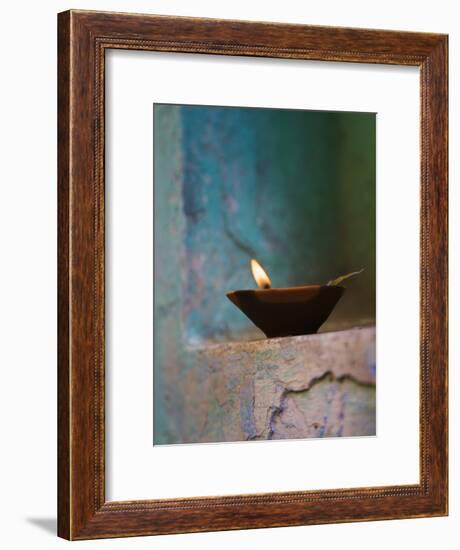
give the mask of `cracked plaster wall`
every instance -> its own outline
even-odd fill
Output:
[[[315,437],[375,435],[376,404],[375,399],[375,327],[366,327],[322,334],[208,346],[187,349],[187,370],[180,374],[174,373],[175,384],[162,386],[168,420],[167,428],[156,433],[155,443],[240,441]]]

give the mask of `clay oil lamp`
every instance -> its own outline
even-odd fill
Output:
[[[270,279],[265,271],[257,261],[252,258],[251,263],[252,274],[259,288],[257,289],[238,290],[227,293],[227,297],[269,338],[288,336],[314,334],[328,318],[338,301],[346,289],[339,284],[347,278],[363,271],[355,272],[342,276],[323,285],[319,284],[295,287],[277,288],[272,288]]]

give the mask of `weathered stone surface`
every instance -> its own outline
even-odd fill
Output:
[[[375,327],[363,328],[305,336],[213,345],[197,348],[189,348],[187,352],[189,368],[171,390],[170,402],[175,403],[177,394],[184,397],[179,408],[169,410],[175,420],[170,424],[171,432],[156,439],[156,443],[212,442],[317,437],[375,435]]]
[[[270,421],[270,431],[267,438],[274,439],[297,438],[300,434],[304,437],[330,437],[375,435],[375,388],[368,384],[361,384],[349,377],[338,379],[327,373],[323,378],[314,382],[308,389],[299,391],[285,390],[279,402],[279,406],[275,408]]]

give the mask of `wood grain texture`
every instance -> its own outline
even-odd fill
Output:
[[[70,221],[69,210],[69,183],[70,141],[69,136],[70,100],[70,15],[68,12],[61,15],[58,28],[58,76],[59,80],[58,101],[58,220],[58,375],[58,462],[59,466],[58,489],[58,507],[60,519],[58,525],[58,535],[66,537],[70,532],[70,503],[71,499],[70,486],[71,473],[70,468],[70,385],[69,381],[70,363],[69,351],[70,331],[70,311],[69,302],[70,296],[69,273],[69,225]]]
[[[263,527],[443,515],[447,513],[447,39],[445,35],[264,23],[73,11],[59,14],[58,25],[59,114],[58,135],[58,217],[59,275],[58,413],[59,417],[58,534],[66,539],[78,539]],[[104,425],[104,55],[107,48],[165,51],[414,65],[421,68],[421,355],[420,434],[421,477],[418,485],[408,486],[221,497],[129,502],[105,502]]]

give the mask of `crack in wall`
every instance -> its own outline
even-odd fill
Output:
[[[330,370],[323,374],[310,380],[307,385],[299,388],[294,388],[287,386],[281,385],[281,391],[278,405],[272,405],[267,410],[268,422],[266,427],[267,431],[267,438],[261,437],[256,438],[272,440],[276,437],[277,428],[280,423],[283,424],[282,418],[287,408],[289,398],[294,395],[304,395],[308,393],[319,384],[326,381],[330,384],[336,383],[342,384],[348,381],[359,387],[367,389],[375,389],[375,384],[361,381],[349,374],[347,374],[337,377]],[[337,436],[343,435],[345,416],[345,399],[341,395],[340,402],[340,410],[338,416],[340,424]],[[327,416],[323,416],[323,424],[316,422],[312,422],[311,425],[315,430],[320,429],[319,437],[325,436],[327,425]],[[286,427],[290,428],[296,426],[287,424]]]
[[[256,255],[254,248],[250,245],[242,241],[232,230],[230,226],[226,214],[224,217],[224,232],[233,244],[250,258],[255,257]]]

